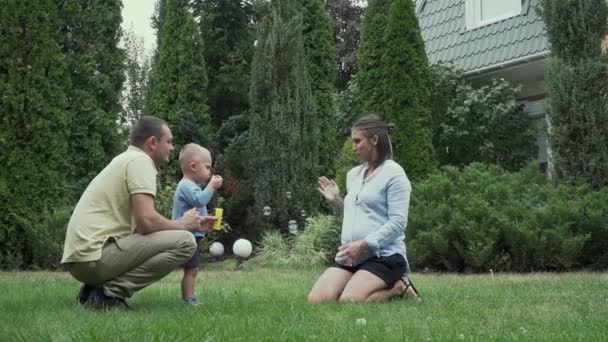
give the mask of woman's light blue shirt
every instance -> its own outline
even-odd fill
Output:
[[[365,240],[368,244],[369,253],[365,258],[373,256],[389,256],[393,254],[401,254],[407,262],[405,241],[404,241],[407,222],[411,189],[411,185],[402,167],[392,160],[387,160],[378,168],[376,173],[363,179],[365,172],[368,168],[367,164],[360,165],[348,171],[346,185],[347,193],[344,199],[344,214],[341,235],[342,244],[361,240]],[[366,259],[361,259],[356,264],[363,262]]]

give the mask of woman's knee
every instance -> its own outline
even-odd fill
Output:
[[[327,299],[323,298],[325,297],[319,294],[311,292],[308,295],[307,299],[308,303],[314,304],[321,303],[327,301]]]
[[[368,296],[363,296],[358,294],[350,293],[344,293],[339,297],[339,302],[344,303],[353,303],[362,302],[366,301],[367,297]]]
[[[308,295],[307,300],[309,303],[314,304],[336,301],[337,297],[332,296],[331,294],[313,289]]]

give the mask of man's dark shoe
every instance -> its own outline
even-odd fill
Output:
[[[122,310],[131,310],[131,308],[126,301],[122,298],[116,297],[112,297],[105,294],[102,287],[97,287],[91,292],[88,300],[85,305],[86,307],[97,310],[109,310],[113,309]]]
[[[95,290],[95,287],[91,285],[83,284],[80,289],[77,298],[78,302],[82,305],[86,305],[85,304],[88,300],[92,291]]]

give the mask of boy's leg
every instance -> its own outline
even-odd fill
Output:
[[[105,293],[110,296],[122,298],[131,297],[133,293],[159,280],[190,258],[196,249],[195,241],[193,235],[187,231],[162,231],[144,235],[134,234],[108,244],[103,248],[101,260],[90,262],[75,263],[69,269],[70,273],[77,279],[86,284],[99,286],[103,287]]]
[[[201,249],[202,237],[196,236],[196,244],[197,246],[195,251],[191,258],[183,265],[184,272],[184,276],[182,280],[182,299],[186,301],[186,300],[190,299],[195,298],[195,280],[199,270],[201,261]]]
[[[181,285],[182,293],[182,298],[184,301],[195,297],[195,280],[198,273],[199,267],[195,267],[193,268],[187,268],[189,269],[184,268],[184,274]]]

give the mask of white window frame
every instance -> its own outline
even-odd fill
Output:
[[[482,15],[482,5],[481,0],[465,0],[465,24],[466,30],[471,30],[494,23],[503,20],[522,14],[523,7],[522,0],[496,0],[499,1],[517,1],[518,9],[511,11],[506,12],[499,16],[494,17],[490,19],[483,20]]]

